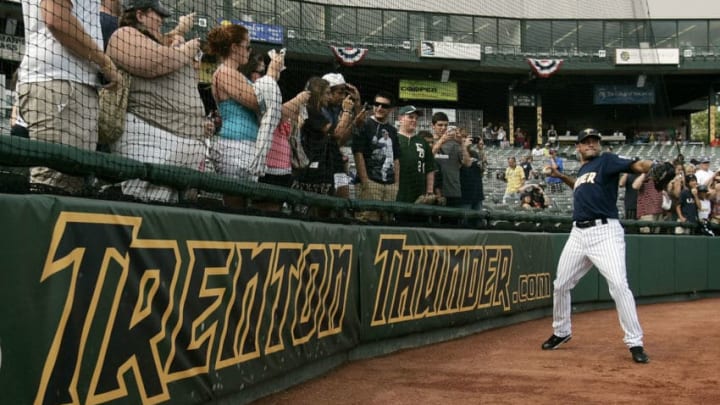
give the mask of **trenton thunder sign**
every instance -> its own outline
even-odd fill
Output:
[[[134,208],[135,215],[117,215],[60,210],[53,221],[35,213],[19,220],[46,235],[41,243],[48,247],[43,257],[18,258],[15,267],[22,267],[22,259],[38,272],[17,272],[18,283],[32,290],[8,289],[0,298],[2,305],[15,301],[32,302],[23,313],[0,312],[17,326],[9,332],[0,325],[3,362],[0,383],[4,403],[69,404],[131,403],[202,403],[238,394],[331,356],[343,355],[363,343],[469,323],[486,318],[548,304],[551,292],[550,273],[532,271],[532,264],[518,250],[518,235],[488,237],[480,232],[412,229],[389,232],[373,227],[353,227],[201,212],[181,213],[177,210]],[[547,248],[530,243],[522,250]],[[35,358],[19,366],[22,358]]]

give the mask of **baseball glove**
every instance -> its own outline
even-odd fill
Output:
[[[435,194],[429,193],[428,194],[424,194],[420,196],[415,200],[415,204],[420,204],[433,205],[437,204],[437,198]]]
[[[670,181],[675,177],[675,169],[673,165],[667,161],[663,163],[654,163],[648,173],[648,176],[652,178],[654,182],[655,188],[658,190],[664,190],[667,186]]]

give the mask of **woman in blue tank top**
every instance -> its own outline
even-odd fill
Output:
[[[224,25],[213,29],[208,35],[208,53],[219,56],[221,63],[212,76],[212,90],[222,121],[219,139],[215,139],[211,147],[211,155],[216,171],[221,174],[239,179],[257,180],[248,170],[253,158],[255,149],[254,144],[257,138],[258,124],[256,113],[259,109],[258,102],[251,82],[239,72],[239,68],[248,62],[250,51],[248,30],[240,25]]]

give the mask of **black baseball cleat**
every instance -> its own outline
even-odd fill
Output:
[[[647,363],[649,362],[649,358],[645,352],[644,353],[644,348],[641,346],[634,346],[629,349],[632,355],[633,360],[637,363]]]
[[[564,337],[560,337],[553,334],[552,336],[545,341],[542,345],[542,350],[553,350],[557,348],[561,345],[571,340],[571,334]]]

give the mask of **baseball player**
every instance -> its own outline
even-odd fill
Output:
[[[556,165],[549,166],[553,177],[557,177],[574,190],[573,226],[568,240],[561,254],[554,284],[553,335],[542,344],[542,350],[552,350],[571,339],[571,291],[594,264],[607,282],[610,294],[615,302],[624,334],[624,343],[629,347],[633,360],[638,363],[647,363],[649,359],[643,348],[643,332],[638,319],[633,295],[628,285],[626,273],[624,232],[619,220],[617,205],[619,174],[626,172],[644,173],[652,172],[653,162],[649,160],[632,160],[621,158],[611,153],[601,153],[600,136],[594,129],[585,129],[578,135],[576,148],[582,162],[576,179],[559,172]]]

